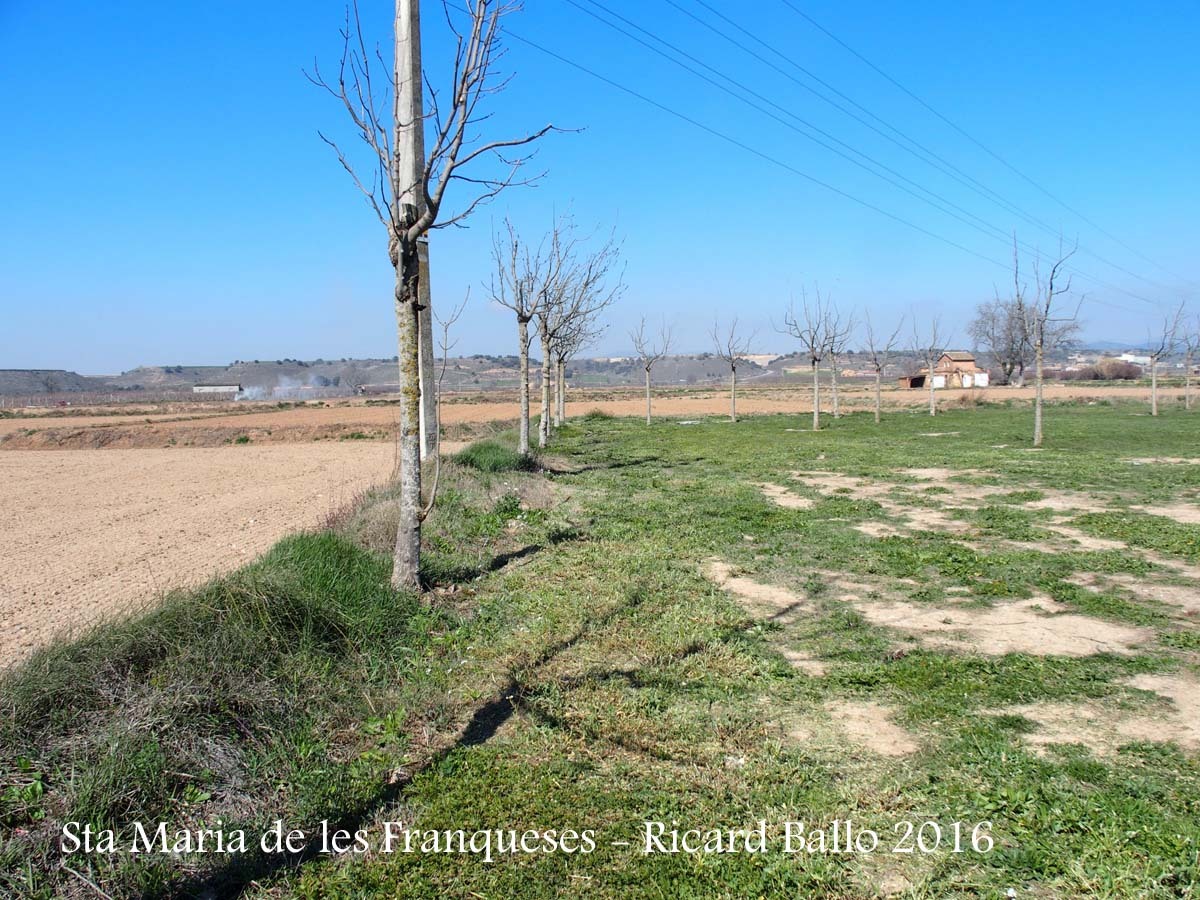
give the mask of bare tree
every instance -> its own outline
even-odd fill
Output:
[[[595,319],[601,310],[597,310],[592,314],[579,316],[573,321],[567,323],[558,331],[552,344],[552,350],[554,365],[554,427],[559,427],[565,422],[566,384],[566,363],[581,350],[599,339],[606,328]]]
[[[1000,373],[1000,384],[1011,384],[1015,373],[1018,383],[1023,383],[1029,352],[1029,348],[1026,342],[1021,314],[1014,299],[1005,300],[998,296],[992,300],[980,304],[977,308],[975,317],[968,326],[968,333],[974,344],[974,349],[986,352]]]
[[[838,384],[838,360],[846,351],[856,326],[853,311],[844,316],[832,302],[826,310],[827,322],[825,331],[831,379],[831,411],[834,418],[840,418]]]
[[[729,365],[731,374],[731,398],[730,417],[732,422],[737,422],[736,400],[737,378],[737,369],[749,351],[749,347],[754,338],[754,333],[742,337],[738,332],[738,320],[735,316],[726,330],[721,329],[719,321],[714,323],[711,333],[717,356]]]
[[[419,340],[421,304],[420,241],[433,229],[461,223],[480,206],[511,185],[529,182],[520,175],[530,156],[521,150],[554,129],[551,125],[516,138],[488,141],[480,137],[480,129],[489,119],[485,103],[508,83],[496,70],[504,54],[500,39],[502,17],[512,9],[502,0],[468,0],[466,29],[460,32],[447,14],[447,24],[455,36],[456,51],[444,107],[441,93],[422,75],[419,16],[416,0],[396,0],[394,11],[394,54],[390,72],[379,49],[369,50],[356,3],[347,14],[337,75],[328,81],[315,64],[309,79],[339,101],[364,152],[360,165],[338,143],[322,134],[387,233],[388,257],[395,274],[394,302],[397,319],[400,393],[400,509],[391,580],[394,587],[421,590],[419,574],[421,526],[427,512],[421,503],[420,374]],[[447,213],[443,206],[453,183],[471,185],[473,194],[463,207]],[[472,165],[487,160],[499,165],[492,172]],[[429,115],[424,114],[425,85],[428,89]]]
[[[828,336],[829,320],[828,309],[818,287],[815,291],[815,300],[810,302],[806,290],[801,289],[801,313],[797,314],[793,300],[785,314],[783,332],[796,338],[800,341],[810,363],[812,378],[813,431],[820,430],[820,399],[819,366],[829,348],[830,342]]]
[[[651,372],[654,365],[669,353],[672,340],[672,333],[665,320],[660,327],[657,342],[646,334],[646,320],[643,315],[636,330],[629,333],[645,374],[646,425],[651,425],[652,419]]]
[[[625,289],[621,275],[610,285],[610,277],[619,261],[621,249],[613,234],[596,250],[589,252],[582,251],[574,238],[560,241],[556,252],[564,255],[555,280],[549,283],[545,301],[536,312],[542,352],[541,405],[538,439],[539,447],[548,445],[551,423],[551,383],[555,346],[564,335],[569,335],[577,329],[587,331],[590,323],[594,323],[602,311],[610,306]]]
[[[877,425],[881,420],[881,388],[884,372],[898,345],[899,336],[904,324],[903,316],[891,334],[884,338],[882,334],[877,335],[868,313],[865,317],[865,327],[867,347],[866,352],[875,376],[874,405],[874,417]]]
[[[1032,353],[1035,372],[1034,428],[1033,446],[1040,447],[1043,442],[1044,370],[1046,353],[1054,348],[1066,345],[1078,330],[1078,303],[1070,315],[1063,315],[1062,298],[1072,291],[1072,280],[1065,268],[1078,247],[1065,251],[1060,241],[1058,257],[1046,270],[1037,258],[1034,263],[1036,295],[1031,301],[1026,296],[1026,287],[1021,280],[1019,260],[1014,237],[1014,301],[1021,312],[1024,338]]]
[[[1175,351],[1183,325],[1184,305],[1181,301],[1174,313],[1164,316],[1161,329],[1153,338],[1148,339],[1151,376],[1151,415],[1157,417],[1159,413],[1158,392],[1158,371],[1160,362]]]
[[[917,317],[914,312],[910,348],[914,354],[924,361],[929,398],[929,415],[936,416],[937,410],[935,388],[935,371],[937,363],[944,352],[944,338],[941,332],[940,317],[935,315],[930,319],[928,328],[923,331],[920,329]]]
[[[1198,316],[1185,328],[1181,341],[1184,347],[1184,368],[1185,372],[1184,403],[1186,410],[1190,410],[1192,406],[1192,370],[1200,351],[1200,316]]]
[[[515,313],[517,319],[519,372],[519,414],[518,453],[527,454],[530,448],[530,368],[529,353],[531,338],[529,324],[548,301],[549,296],[559,289],[559,283],[568,265],[573,224],[568,217],[554,219],[550,233],[534,248],[523,242],[510,220],[505,219],[503,232],[493,235],[493,256],[496,266],[496,273],[490,285],[492,300]]]

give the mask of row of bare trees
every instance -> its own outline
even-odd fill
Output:
[[[1000,373],[1002,383],[1025,384],[1026,368],[1033,367],[1035,384],[1034,446],[1041,446],[1044,436],[1044,379],[1047,354],[1072,344],[1081,328],[1078,314],[1083,297],[1072,297],[1072,281],[1066,266],[1077,250],[1060,248],[1057,258],[1047,261],[1035,258],[1032,264],[1033,284],[1025,280],[1017,245],[1014,238],[1012,293],[1004,298],[997,292],[994,299],[980,306],[968,329],[976,347],[985,350]],[[1146,345],[1151,381],[1150,407],[1152,416],[1159,416],[1159,370],[1164,359],[1183,349],[1185,378],[1184,403],[1186,410],[1192,407],[1192,367],[1200,351],[1200,317],[1191,323],[1186,320],[1184,303],[1164,315],[1158,328],[1147,334]]]
[[[810,367],[812,382],[812,426],[814,431],[821,428],[820,370],[822,362],[827,362],[830,371],[831,413],[835,419],[841,416],[838,386],[839,361],[845,356],[857,331],[858,323],[854,311],[844,312],[816,287],[811,299],[806,289],[802,289],[799,310],[793,300],[784,314],[781,332],[798,340]],[[900,349],[900,336],[904,323],[903,317],[891,332],[878,330],[868,314],[864,318],[865,344],[863,352],[874,375],[874,416],[877,423],[881,421],[882,383],[886,369]],[[933,318],[928,333],[917,331],[915,315],[911,342],[907,349],[925,361],[928,371],[932,372],[942,352],[938,318]],[[930,412],[936,414],[936,401],[930,376]]]
[[[508,82],[498,69],[503,56],[500,20],[515,7],[503,0],[465,0],[457,16],[446,14],[455,51],[441,79],[422,68],[419,0],[394,0],[393,58],[386,62],[377,42],[367,39],[356,2],[347,13],[336,75],[326,77],[315,64],[309,78],[333,97],[344,112],[355,151],[322,134],[385,231],[388,260],[393,271],[400,389],[398,494],[400,511],[391,579],[394,587],[419,590],[421,527],[435,503],[437,476],[423,491],[422,464],[436,454],[437,421],[427,240],[431,230],[461,223],[506,188],[538,180],[524,176],[530,145],[556,129],[551,124],[514,137],[492,138],[489,102]],[[496,268],[491,297],[516,315],[521,365],[520,402],[520,450],[527,453],[530,442],[529,349],[532,323],[541,341],[541,410],[538,443],[546,445],[552,424],[565,418],[565,362],[599,334],[598,315],[620,295],[619,246],[612,237],[590,251],[569,218],[555,220],[549,235],[533,245],[525,243],[509,221],[493,242]],[[1007,377],[1024,375],[1027,353],[1032,356],[1036,382],[1034,444],[1042,443],[1042,387],[1046,352],[1069,338],[1078,323],[1074,315],[1060,314],[1072,287],[1065,266],[1073,252],[1062,254],[1046,271],[1035,261],[1036,294],[1028,295],[1014,248],[1014,294],[996,302],[977,332],[996,352]],[[819,365],[826,358],[831,363],[833,415],[838,415],[837,359],[846,351],[855,323],[818,295],[813,304],[787,313],[784,330],[801,341],[813,368],[813,428],[820,428]],[[1157,414],[1157,364],[1183,341],[1188,353],[1187,403],[1190,407],[1190,363],[1200,341],[1193,332],[1182,335],[1182,308],[1164,323],[1161,340],[1152,350],[1153,412]],[[737,370],[751,343],[734,320],[725,331],[714,325],[712,339],[731,372],[731,418],[736,420]],[[882,374],[901,330],[877,336],[868,319],[868,351],[876,376],[876,420]],[[646,373],[648,418],[650,370],[669,348],[670,332],[662,331],[657,342],[646,340],[644,322],[634,341]],[[937,412],[932,373],[942,346],[936,319],[926,333],[913,336],[929,371],[931,415]],[[447,200],[455,187],[467,193],[452,210]]]
[[[618,268],[621,248],[612,235],[593,250],[585,236],[581,236],[571,216],[556,216],[549,232],[534,242],[524,240],[509,219],[493,237],[494,276],[489,285],[491,300],[515,314],[518,337],[519,380],[519,453],[528,453],[531,445],[530,360],[531,324],[539,337],[541,352],[541,395],[538,447],[547,446],[552,424],[560,425],[565,417],[565,387],[566,363],[574,354],[598,338],[603,330],[598,318],[623,292],[623,281]]]

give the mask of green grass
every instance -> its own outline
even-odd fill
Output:
[[[1200,562],[1200,526],[1179,523],[1166,517],[1129,512],[1084,515],[1074,521],[1083,528],[1100,536],[1122,540],[1134,546],[1147,548],[1180,557],[1191,562]]]
[[[534,460],[529,454],[519,454],[514,450],[497,442],[485,440],[473,443],[455,455],[454,459],[458,464],[485,472],[532,471],[536,465]]]
[[[160,613],[43,654],[7,680],[0,772],[14,773],[4,824],[31,832],[0,850],[9,892],[48,897],[79,884],[58,868],[45,836],[70,812],[125,824],[133,814],[258,822],[267,816],[307,826],[325,817],[372,830],[380,817],[426,828],[595,828],[596,853],[504,856],[489,864],[465,854],[379,854],[353,861],[316,856],[293,870],[229,869],[212,862],[72,860],[111,893],[175,892],[184,873],[197,894],[215,885],[244,887],[250,897],[336,896],[629,897],[875,896],[884,874],[904,875],[923,897],[1063,896],[1184,897],[1200,891],[1200,761],[1174,744],[1130,741],[1108,756],[1066,745],[1038,755],[1025,740],[1038,724],[1009,710],[1030,703],[1095,703],[1112,710],[1145,711],[1150,700],[1124,683],[1138,673],[1195,673],[1200,666],[1199,630],[1172,606],[1083,588],[1069,580],[1078,573],[1164,574],[1138,547],[1189,559],[1188,533],[1115,511],[1200,489],[1200,466],[1128,465],[1123,457],[1191,456],[1196,420],[1180,415],[1135,418],[1119,407],[1049,409],[1047,450],[1027,453],[1028,412],[986,407],[945,412],[936,430],[959,430],[962,437],[930,439],[928,415],[845,416],[814,435],[799,417],[775,416],[689,426],[618,419],[579,420],[561,429],[551,450],[573,463],[556,474],[477,465],[511,446],[511,435],[443,465],[443,493],[426,529],[425,568],[436,612],[387,590],[387,555],[395,532],[395,496],[379,490],[325,533],[291,539],[254,566],[168,604]],[[980,608],[1038,595],[1054,598],[1078,614],[1144,628],[1154,637],[1136,653],[1059,657],[1017,653],[997,657],[925,647],[871,621],[842,592],[840,577],[864,581],[915,603]],[[991,854],[645,856],[612,840],[635,840],[643,819],[732,826],[794,818],[823,823],[848,817],[889,837],[897,821],[992,822]],[[757,483],[791,484],[791,471],[825,470],[912,486],[896,469],[937,465],[1006,490],[982,502],[955,507],[954,488],[911,495],[956,513],[963,532],[905,531],[882,504],[839,493],[790,510],[764,499]],[[912,756],[883,758],[847,741],[824,708],[843,699],[885,704],[922,745]],[[804,614],[786,625],[755,618],[699,574],[712,555],[804,599]],[[1064,488],[1111,500],[1113,517],[1072,519],[1091,532],[1128,541],[1130,551],[1075,549],[1045,529],[1050,512],[1023,506]],[[871,520],[889,520],[901,534],[874,539],[855,527]],[[783,650],[823,662],[822,677],[792,668]]]

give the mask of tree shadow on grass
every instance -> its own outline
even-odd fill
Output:
[[[588,636],[607,627],[619,618],[637,609],[648,598],[644,590],[635,589],[597,619],[586,621],[571,635],[511,667],[515,673],[498,692],[476,709],[456,739],[430,756],[428,760],[385,785],[370,799],[349,809],[333,810],[326,817],[330,832],[344,830],[352,833],[366,826],[383,810],[396,803],[418,775],[460,749],[483,745],[521,708],[525,708],[535,676],[552,660],[573,648]],[[260,887],[260,882],[289,870],[297,870],[306,863],[323,856],[319,839],[313,838],[297,853],[266,854],[259,852],[235,857],[220,867],[191,877],[171,892],[174,896],[215,900],[240,897],[249,887]],[[608,674],[612,678],[632,678],[636,674],[619,670]],[[685,656],[700,651],[703,645],[696,643],[684,649]],[[569,686],[577,679],[565,679],[564,683]],[[536,548],[524,550],[535,553]]]

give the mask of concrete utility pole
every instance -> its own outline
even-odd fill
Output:
[[[402,139],[398,142],[399,180],[402,192],[399,208],[405,211],[411,203],[416,218],[425,212],[424,180],[425,156],[423,90],[419,0],[397,0],[396,37],[396,55],[397,77],[395,120]],[[437,450],[436,387],[434,381],[434,358],[428,238],[418,241],[420,260],[418,291],[418,326],[420,402],[419,417],[421,459],[429,459]]]

